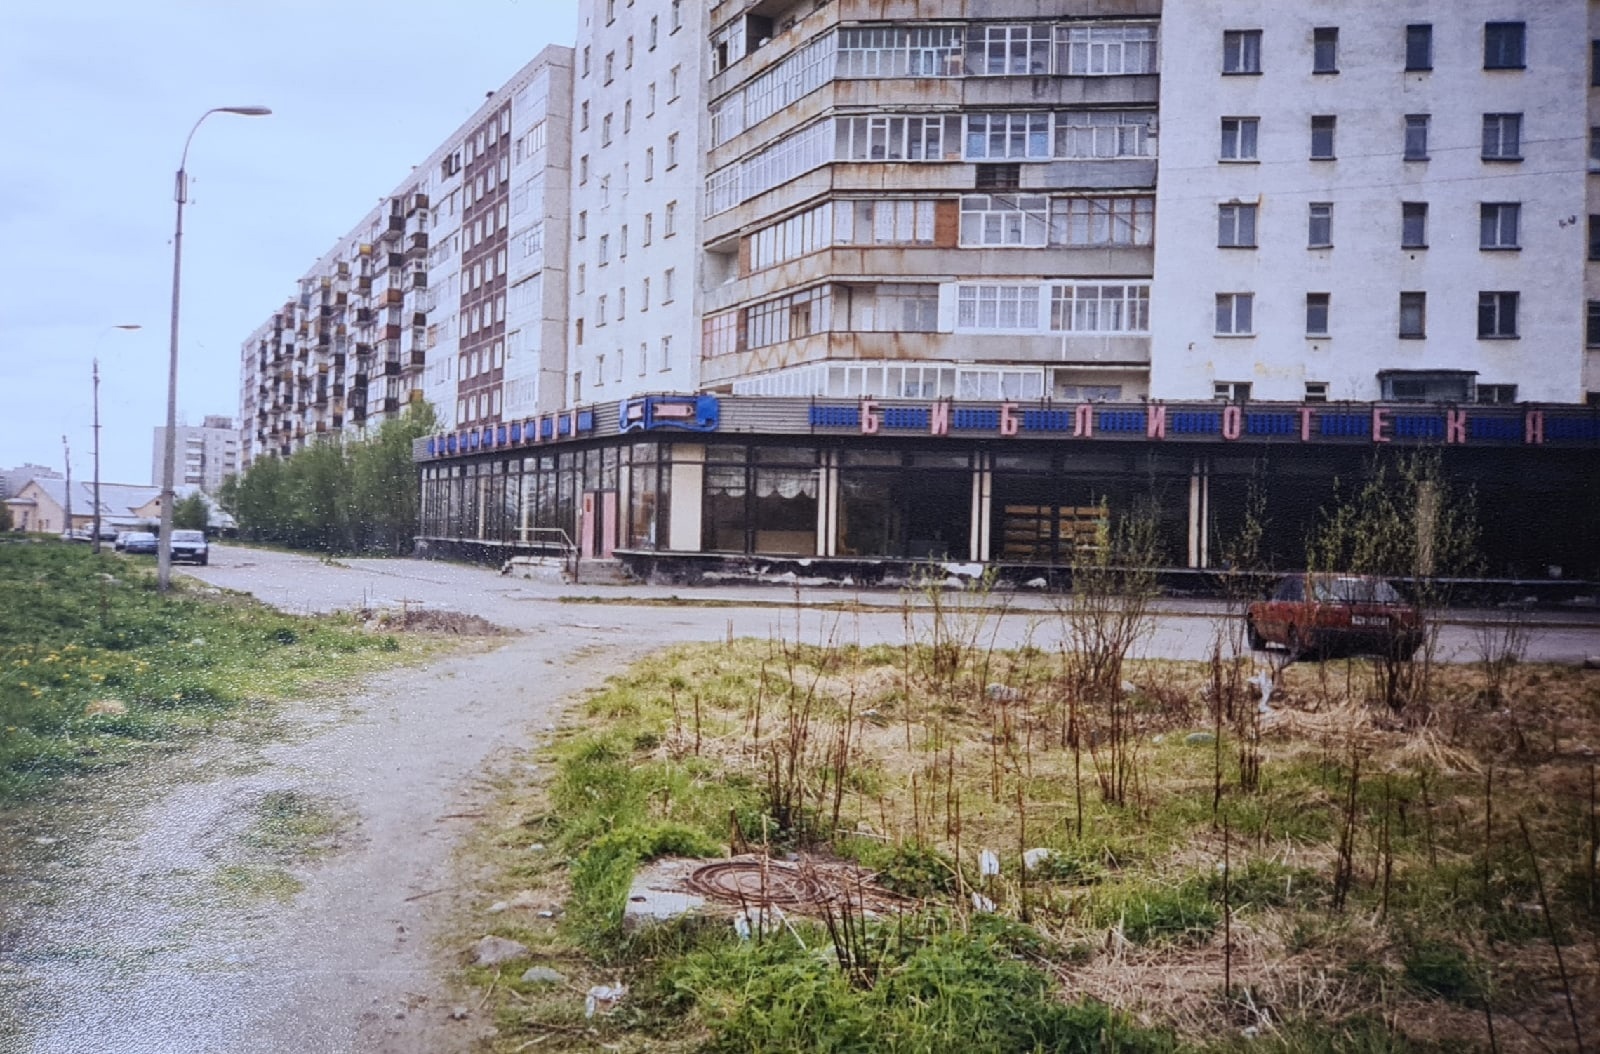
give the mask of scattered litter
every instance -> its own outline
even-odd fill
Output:
[[[991,899],[976,892],[972,892],[971,896],[974,909],[981,913],[993,913],[995,910],[995,902]]]
[[[979,852],[979,875],[984,876],[995,876],[1000,874],[1000,863],[998,855],[994,850],[984,849]]]
[[[451,1020],[459,1021],[466,1020],[469,1016],[469,1012],[467,1008],[463,1006],[457,1006],[452,1009],[449,1016]]]
[[[1184,740],[1187,745],[1205,745],[1215,742],[1215,737],[1213,733],[1209,732],[1195,732],[1187,735]]]
[[[1012,687],[998,683],[992,683],[987,686],[986,691],[989,699],[996,702],[1016,702],[1022,700],[1022,692]]]
[[[1024,868],[1029,871],[1035,870],[1055,856],[1054,850],[1043,847],[1026,850],[1023,855]]]
[[[528,969],[522,974],[520,979],[523,983],[538,984],[558,984],[565,983],[566,979],[565,975],[556,970],[542,966],[535,966]]]
[[[529,957],[530,950],[519,942],[496,936],[488,935],[473,944],[471,950],[474,965],[493,966],[517,959]]]
[[[614,985],[598,985],[590,988],[587,993],[585,1007],[585,1018],[593,1018],[597,1012],[610,1012],[627,994],[627,987],[619,981]]]
[[[742,912],[733,918],[733,924],[735,931],[741,941],[747,941],[751,938],[752,929],[751,922],[747,914]]]
[[[1270,702],[1275,687],[1273,679],[1266,671],[1261,671],[1247,681],[1247,683],[1257,688],[1260,693],[1258,712],[1264,715],[1272,713]]]

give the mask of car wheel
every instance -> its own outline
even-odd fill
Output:
[[[1260,651],[1266,648],[1267,642],[1252,619],[1246,618],[1247,641],[1249,646],[1252,650]]]
[[[1309,633],[1303,635],[1298,627],[1290,625],[1286,633],[1286,648],[1291,662],[1307,658],[1314,658],[1315,638]]]
[[[202,555],[204,556],[199,557],[197,561],[198,565],[202,566],[206,566],[208,563],[208,556]]]

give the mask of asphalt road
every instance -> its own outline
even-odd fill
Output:
[[[707,587],[577,584],[502,576],[491,568],[409,559],[358,559],[324,562],[274,551],[223,546],[213,548],[209,567],[182,570],[217,586],[249,592],[281,608],[304,612],[409,606],[476,614],[509,629],[534,630],[566,626],[577,643],[602,609],[610,612],[606,624],[617,622],[645,638],[668,627],[703,623],[706,610],[721,610],[721,626],[740,636],[784,636],[811,642],[899,643],[907,639],[907,618],[925,638],[937,617],[926,595],[892,590],[745,584]],[[1525,661],[1575,664],[1600,654],[1600,610],[1507,614],[1457,610],[1441,616],[1436,657],[1447,662],[1476,662],[1498,623],[1515,616],[1527,632]],[[1046,648],[1058,647],[1064,634],[1057,598],[1029,593],[997,593],[985,598],[947,592],[942,600],[943,617],[984,642],[1006,647],[1028,642]],[[1134,652],[1140,657],[1202,660],[1209,657],[1219,633],[1226,635],[1236,622],[1218,602],[1165,600],[1156,604],[1151,631]]]

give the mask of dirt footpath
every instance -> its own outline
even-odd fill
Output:
[[[452,854],[514,754],[554,726],[564,701],[654,647],[675,641],[721,638],[734,620],[740,633],[776,633],[784,613],[564,605],[473,568],[423,566],[423,579],[397,580],[379,568],[330,567],[306,558],[231,550],[197,576],[302,611],[361,605],[449,608],[476,613],[521,631],[492,643],[284,708],[276,732],[224,735],[158,762],[149,773],[116,773],[92,782],[72,812],[18,817],[0,840],[0,1052],[162,1054],[251,1052],[437,1054],[468,1050],[485,1021],[456,1019],[439,979],[454,964],[435,947],[440,925],[456,896],[476,902],[470,884],[452,872]],[[316,857],[270,867],[251,838],[264,802],[287,800],[312,801],[343,819],[332,849]]]

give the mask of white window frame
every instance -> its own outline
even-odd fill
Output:
[[[1215,302],[1215,335],[1221,337],[1242,337],[1255,335],[1253,324],[1253,293],[1248,292],[1216,293]]]

